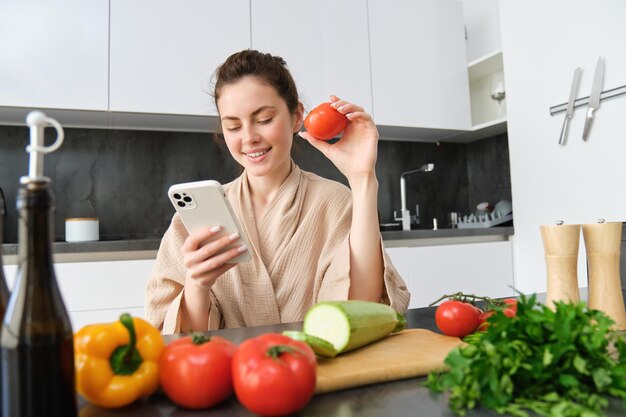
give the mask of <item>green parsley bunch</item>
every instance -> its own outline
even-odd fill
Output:
[[[542,416],[559,417],[598,417],[609,404],[608,395],[626,399],[626,344],[619,333],[610,332],[613,320],[600,311],[588,309],[584,303],[572,303],[556,302],[554,310],[538,303],[534,295],[527,297],[522,295],[518,303],[517,315],[510,319],[500,311],[491,317],[486,331],[475,333],[464,339],[469,344],[451,351],[445,361],[448,371],[429,373],[426,384],[430,389],[439,392],[450,390],[449,404],[452,410],[461,415],[467,410],[480,406],[516,416],[527,416],[529,410]]]

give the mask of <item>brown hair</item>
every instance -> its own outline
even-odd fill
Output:
[[[245,77],[250,76],[273,87],[279,95],[285,102],[290,113],[295,114],[299,104],[297,87],[284,59],[270,54],[248,49],[233,54],[227,58],[225,62],[216,69],[214,76],[215,80],[213,94],[216,109],[219,111],[217,104],[222,88],[227,85],[235,83]],[[296,140],[292,145],[292,155],[298,155],[300,150]],[[216,134],[214,140],[223,145],[223,138],[220,134]]]
[[[253,77],[273,87],[277,92],[285,101],[291,114],[296,112],[299,102],[297,89],[292,76],[283,58],[254,50],[243,50],[228,57],[224,63],[218,67],[215,73],[215,85],[213,95],[217,109],[217,103],[223,86],[234,83],[247,76]]]

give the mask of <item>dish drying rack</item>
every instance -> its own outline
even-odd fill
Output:
[[[506,215],[501,215],[496,211],[482,215],[469,214],[458,219],[457,226],[459,229],[482,228],[487,228],[499,225],[513,220],[513,216],[512,212]]]

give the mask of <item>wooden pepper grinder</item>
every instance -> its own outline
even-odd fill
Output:
[[[620,277],[620,261],[622,226],[622,222],[611,222],[605,223],[603,219],[595,224],[586,224],[582,226],[587,255],[589,285],[588,308],[600,310],[609,316],[616,322],[615,330],[626,330],[626,312],[623,299]]]
[[[554,308],[554,302],[558,301],[571,302],[576,303],[580,301],[578,282],[577,265],[580,235],[580,225],[563,225],[563,221],[557,221],[555,225],[544,225],[540,226],[544,249],[547,273],[547,288],[546,305],[551,308]]]

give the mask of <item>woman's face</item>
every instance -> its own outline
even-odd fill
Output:
[[[284,100],[272,86],[263,83],[251,77],[245,77],[235,83],[223,86],[217,104],[224,136],[228,148],[233,158],[247,170],[248,175],[260,177],[278,175],[285,175],[289,172],[291,147],[294,133],[300,129],[302,121],[302,110],[300,106],[295,115],[290,113]]]

